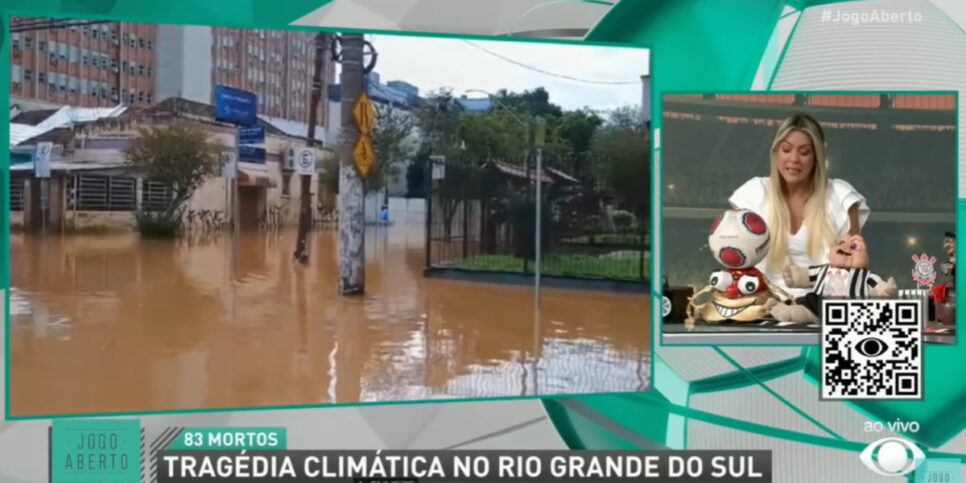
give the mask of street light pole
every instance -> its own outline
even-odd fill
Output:
[[[543,233],[542,212],[542,175],[543,171],[542,162],[542,156],[545,134],[545,121],[543,117],[537,116],[536,127],[534,138],[534,142],[536,150],[536,185],[535,214],[536,223],[535,250],[535,265],[534,267],[535,277],[534,307],[538,313],[540,309],[542,242]]]

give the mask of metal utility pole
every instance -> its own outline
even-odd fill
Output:
[[[534,135],[534,142],[536,149],[536,183],[535,226],[536,230],[535,243],[535,263],[534,272],[535,276],[534,305],[537,312],[539,313],[541,297],[541,268],[543,233],[542,192],[542,179],[543,171],[542,158],[543,148],[545,141],[545,134],[546,126],[544,117],[538,116],[536,120],[536,129]]]
[[[310,148],[314,145],[318,111],[318,106],[321,100],[323,84],[322,79],[322,73],[324,69],[324,59],[326,52],[326,33],[319,32],[315,39],[315,47],[314,70],[309,109],[309,119],[306,146]],[[312,206],[311,185],[312,175],[302,174],[300,196],[301,206],[298,229],[296,247],[293,257],[302,264],[307,264],[309,260],[308,237],[312,220]]]
[[[364,82],[364,49],[366,42],[361,34],[342,34],[341,39],[341,58],[342,68],[340,76],[341,92],[341,115],[343,139],[339,173],[339,270],[338,289],[341,295],[364,294],[365,219],[364,214],[364,184],[354,163],[356,145],[359,141],[360,134],[353,117],[355,105],[363,92]]]

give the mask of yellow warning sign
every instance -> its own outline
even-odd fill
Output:
[[[354,118],[361,135],[368,135],[372,129],[374,125],[376,117],[376,113],[373,105],[367,95],[363,93],[360,96],[353,110]]]
[[[374,151],[368,136],[360,136],[353,151],[354,158],[354,162],[360,176],[364,179],[366,179],[370,171],[375,159]]]

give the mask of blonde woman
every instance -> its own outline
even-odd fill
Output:
[[[757,267],[766,277],[771,284],[779,287],[793,297],[803,297],[809,289],[792,289],[784,282],[783,270],[786,265],[810,266],[829,263],[829,247],[848,235],[859,235],[871,211],[864,197],[847,181],[827,178],[824,134],[820,125],[810,115],[798,114],[788,118],[781,124],[772,143],[770,153],[770,176],[752,178],[734,192],[728,200],[733,207],[755,211],[767,220],[771,235],[768,255]]]

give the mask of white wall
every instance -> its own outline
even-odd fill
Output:
[[[212,57],[213,31],[211,27],[201,26],[158,25],[155,52],[155,92],[154,99],[158,102],[170,97],[177,96],[187,99],[208,104],[212,103]]]

